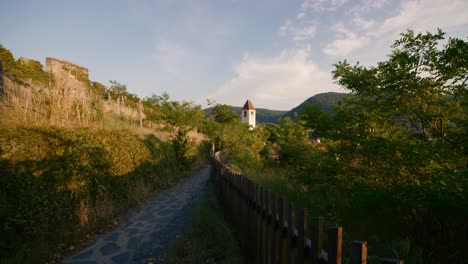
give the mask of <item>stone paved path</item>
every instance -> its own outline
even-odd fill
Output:
[[[95,244],[72,256],[66,259],[64,263],[77,264],[110,263],[146,263],[153,259],[152,263],[160,263],[160,261],[178,235],[182,233],[189,219],[193,206],[200,196],[204,188],[209,177],[209,168],[205,168],[191,177],[184,180],[174,187],[168,190],[162,192],[157,196],[152,198],[148,201],[138,210],[131,215],[127,221],[112,231],[99,237],[95,242]]]

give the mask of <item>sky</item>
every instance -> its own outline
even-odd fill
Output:
[[[23,57],[32,58],[45,64],[45,57],[53,57],[75,63],[88,68],[91,80],[110,86],[109,79],[127,85],[128,91],[142,98],[167,91],[171,99],[191,101],[206,107],[207,98],[217,103],[242,106],[246,99],[251,99],[255,107],[282,110],[289,110],[315,94],[332,91],[347,92],[332,81],[333,64],[345,59],[353,64],[359,61],[363,65],[370,66],[386,59],[390,47],[400,34],[408,29],[413,29],[417,32],[434,31],[439,27],[450,37],[468,39],[468,0],[421,0],[417,1],[363,0],[184,0],[82,0],[78,1],[66,0],[0,0],[0,44],[12,51],[16,58]]]

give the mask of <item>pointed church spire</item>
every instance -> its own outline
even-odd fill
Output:
[[[244,105],[242,109],[243,110],[255,110],[255,109],[251,101],[250,100],[249,98]]]

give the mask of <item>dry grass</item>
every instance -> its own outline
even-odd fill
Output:
[[[44,125],[64,127],[82,127],[87,126],[92,123],[98,113],[98,109],[93,107],[93,100],[98,100],[91,95],[81,98],[76,98],[68,97],[65,93],[65,89],[59,84],[49,87],[42,87],[33,85],[27,86],[18,84],[5,77],[2,99],[0,103],[0,107],[2,114],[1,119],[2,123],[17,124],[27,124],[39,126]]]
[[[149,127],[140,127],[135,115],[130,107],[123,106],[103,100],[95,95],[91,94],[80,99],[67,97],[64,93],[65,89],[59,83],[53,87],[24,86],[5,78],[5,83],[2,96],[0,102],[0,123],[5,125],[50,126],[67,128],[88,127],[110,130],[127,130],[132,132],[133,134],[145,136],[150,134],[154,135],[164,142],[172,139],[171,134],[163,129],[165,128],[160,125],[147,123]],[[200,136],[195,133],[195,137],[199,140]]]
[[[189,134],[190,138],[198,145],[203,141],[208,141],[209,139],[206,135],[199,133],[196,131],[190,131]]]

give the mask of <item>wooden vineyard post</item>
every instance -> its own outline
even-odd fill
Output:
[[[328,264],[341,264],[342,246],[342,227],[333,227],[328,229]]]

